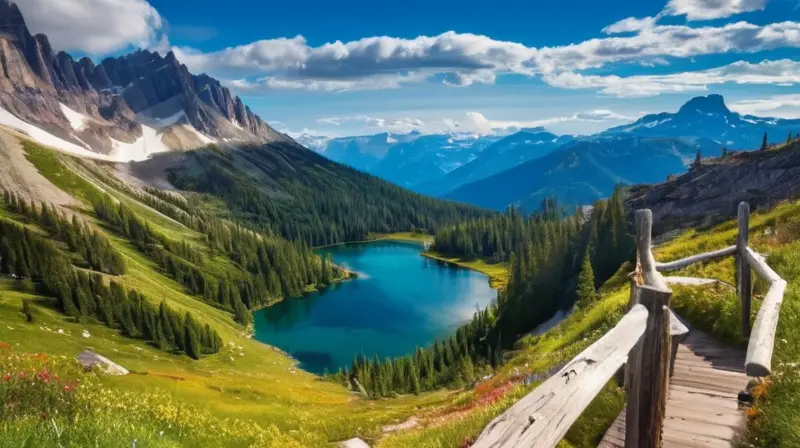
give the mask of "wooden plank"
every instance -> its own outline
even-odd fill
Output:
[[[754,377],[763,377],[771,374],[771,363],[781,304],[784,297],[787,284],[785,280],[779,279],[773,283],[763,301],[754,324],[747,350],[745,369],[747,375]]]
[[[665,272],[679,270],[694,264],[724,257],[732,255],[736,253],[736,246],[731,246],[721,249],[707,252],[691,256],[681,259],[669,262],[659,263],[658,261],[655,265],[655,269],[661,272]]]
[[[716,279],[680,276],[669,276],[664,278],[668,285],[702,286],[713,285],[720,285],[735,289],[735,286],[723,281]]]
[[[749,220],[749,205],[745,202],[741,202],[738,208],[738,232],[736,248],[737,290],[740,299],[741,307],[741,332],[744,338],[749,337],[750,333],[751,300],[752,288],[751,270],[748,258]]]
[[[728,426],[732,428],[738,428],[742,422],[742,415],[738,415],[734,413],[722,412],[717,410],[703,409],[689,405],[673,405],[668,408],[666,414],[666,418],[678,420],[691,420],[697,422],[704,422],[724,426]]]
[[[679,346],[674,375],[670,381],[669,392],[664,417],[662,447],[734,447],[741,432],[746,426],[746,417],[738,402],[738,392],[744,389],[749,379],[744,371],[744,350],[725,346],[699,330],[690,328],[690,333]],[[619,432],[619,425],[627,420],[623,412],[617,417],[599,446],[605,448],[617,448],[621,436]]]
[[[631,349],[644,333],[649,311],[642,305],[635,305],[614,328],[568,363],[557,373],[492,421],[484,430],[472,446],[477,448],[498,447],[554,447],[564,436],[570,427],[625,361]]]
[[[629,390],[627,403],[626,448],[658,448],[661,444],[662,430],[667,397],[667,390],[669,378],[670,352],[670,336],[669,332],[670,318],[669,306],[672,292],[642,284],[639,293],[640,306],[646,307],[648,312],[647,327],[642,337],[639,355],[639,369],[633,377],[633,385],[638,385]]]
[[[684,335],[688,334],[689,330],[684,324],[674,313],[670,308],[669,313],[669,334],[672,336],[676,336],[680,337]]]
[[[679,384],[673,381],[670,385],[670,391],[682,391],[697,396],[699,400],[705,397],[716,397],[734,399],[738,399],[738,391],[726,390],[708,390],[701,387],[697,387],[697,385],[689,385]]]
[[[760,276],[770,283],[774,283],[782,278],[767,264],[764,256],[756,252],[752,249],[748,247],[746,250],[746,256],[753,270]]]

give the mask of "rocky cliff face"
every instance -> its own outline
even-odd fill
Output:
[[[742,152],[727,157],[702,160],[702,165],[693,167],[688,173],[661,184],[633,187],[626,207],[631,211],[644,208],[652,209],[654,217],[654,232],[659,233],[666,229],[683,228],[693,226],[710,225],[736,216],[738,204],[743,201],[749,202],[752,209],[771,206],[779,202],[800,196],[800,139],[796,139],[790,144],[783,144],[768,151]]]
[[[117,58],[107,58],[97,65],[89,58],[76,59],[64,52],[55,53],[46,35],[31,35],[18,6],[9,0],[0,0],[0,106],[18,118],[70,142],[104,154],[112,150],[112,139],[130,144],[142,136],[141,122],[157,123],[167,117],[180,117],[169,124],[189,125],[212,139],[263,142],[288,138],[273,129],[216,80],[206,75],[194,75],[170,53],[163,57],[157,53],[142,50]],[[81,129],[76,129],[64,112],[61,104],[87,117]]]

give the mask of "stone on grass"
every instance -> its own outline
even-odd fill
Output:
[[[129,371],[123,367],[100,355],[90,350],[85,350],[77,356],[77,360],[81,363],[86,370],[90,370],[96,366],[98,366],[101,370],[110,375],[120,376],[129,374]]]
[[[359,438],[353,438],[339,443],[339,448],[369,448],[368,444]]]

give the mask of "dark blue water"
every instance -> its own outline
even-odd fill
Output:
[[[324,291],[301,298],[286,300],[254,314],[255,339],[278,347],[293,355],[304,369],[316,373],[333,372],[342,367],[349,367],[355,354],[387,356],[401,356],[453,334],[459,325],[470,320],[477,307],[484,308],[496,298],[496,291],[490,287],[486,276],[467,269],[446,266],[420,255],[422,245],[389,241],[338,246],[319,250],[320,254],[331,252],[334,262],[358,273],[359,278],[335,285]]]

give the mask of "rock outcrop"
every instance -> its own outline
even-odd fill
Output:
[[[96,152],[107,153],[113,145],[111,139],[131,143],[141,136],[140,118],[153,120],[184,113],[180,125],[189,124],[198,131],[212,138],[244,141],[249,143],[279,140],[288,138],[273,129],[216,80],[206,75],[194,75],[170,52],[163,57],[156,52],[141,50],[121,57],[107,58],[98,64],[85,57],[77,61],[65,51],[55,53],[47,36],[31,34],[17,5],[9,0],[0,0],[0,106],[22,120],[43,129],[63,139]],[[92,119],[85,129],[74,129],[59,103]],[[162,114],[154,117],[152,113],[155,108]],[[167,101],[171,109],[162,106]]]
[[[87,370],[98,368],[110,375],[120,376],[129,374],[130,373],[127,369],[96,353],[90,350],[85,350],[77,356],[77,359],[82,366]]]
[[[701,164],[689,172],[664,183],[632,187],[626,206],[628,210],[647,208],[652,210],[654,217],[654,232],[659,233],[667,229],[712,225],[736,216],[738,204],[743,201],[749,202],[752,210],[771,207],[779,202],[800,196],[800,139],[795,139],[792,143],[780,145],[767,151],[741,152],[726,157],[703,160]]]

